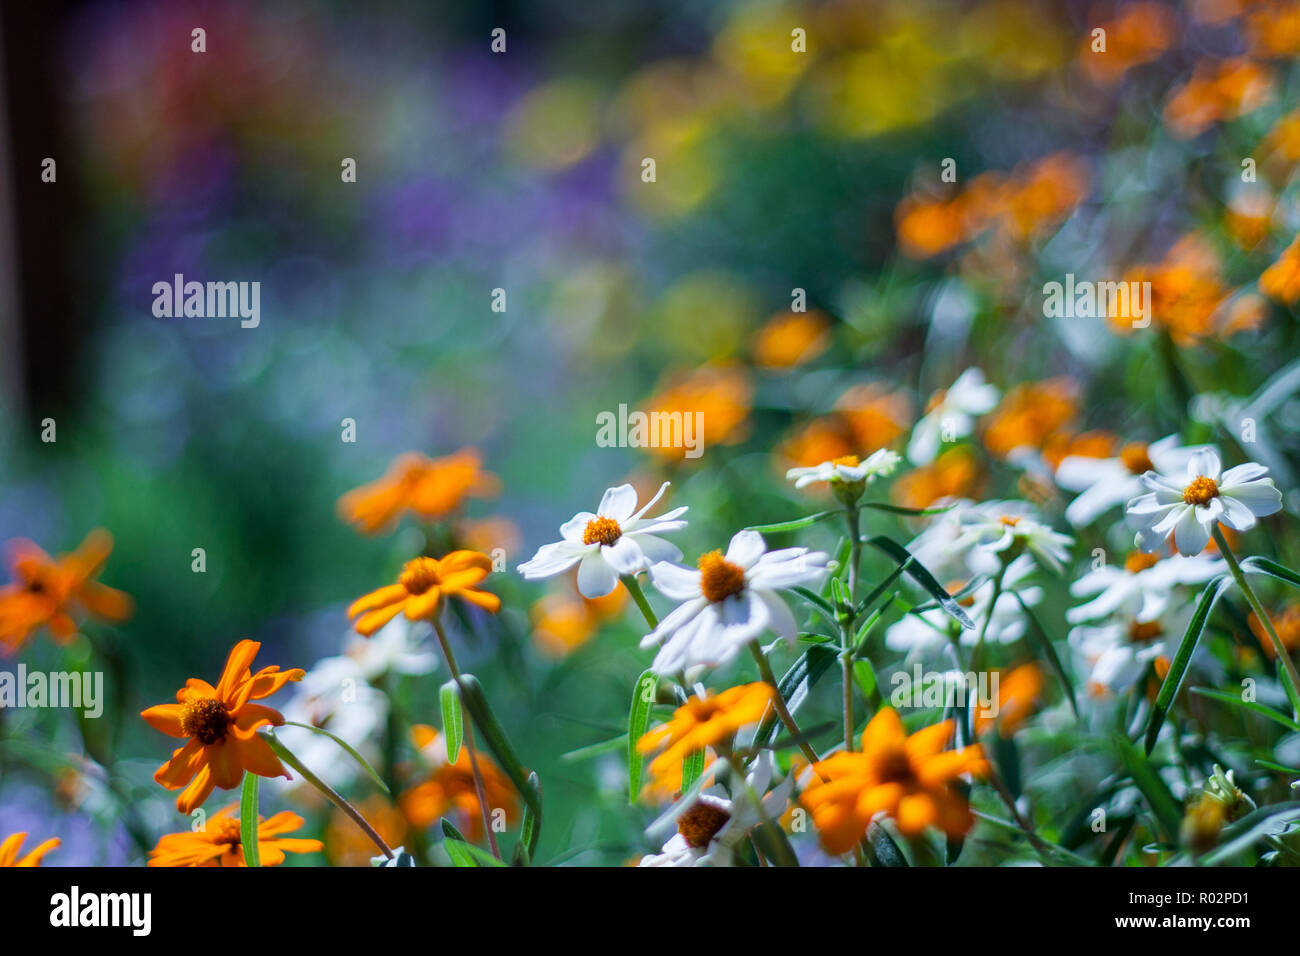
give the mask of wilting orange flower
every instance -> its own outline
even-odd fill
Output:
[[[24,856],[19,857],[19,853],[27,835],[24,831],[10,835],[0,845],[0,868],[19,867],[35,867],[39,866],[43,857],[48,853],[61,845],[60,839],[52,838],[38,845]]]
[[[1264,270],[1259,279],[1258,285],[1261,292],[1276,301],[1291,305],[1300,299],[1300,235],[1284,250],[1277,261]]]
[[[1035,663],[1029,662],[999,675],[997,699],[997,715],[993,717],[977,710],[975,722],[976,733],[981,734],[994,725],[1003,737],[1011,737],[1019,728],[1037,709],[1041,700],[1044,684],[1042,672]]]
[[[863,837],[871,820],[881,812],[893,817],[905,836],[919,836],[927,827],[936,826],[952,837],[965,835],[974,821],[966,800],[951,787],[951,782],[964,774],[983,776],[991,769],[978,743],[952,752],[944,750],[956,730],[953,721],[945,721],[907,736],[897,712],[887,707],[880,710],[863,731],[861,752],[840,751],[812,766],[819,779],[807,785],[800,802],[811,813],[826,851],[837,855],[847,852]]]
[[[386,586],[364,595],[349,606],[347,616],[356,619],[354,626],[360,634],[369,637],[403,610],[409,620],[430,620],[438,613],[442,599],[457,596],[495,614],[501,607],[500,597],[475,587],[492,571],[492,560],[480,552],[462,550],[451,552],[441,559],[419,557],[406,562],[396,584]]]
[[[423,830],[451,811],[460,816],[456,822],[466,829],[468,838],[475,841],[484,838],[482,818],[468,746],[463,744],[454,764],[447,759],[445,739],[435,728],[425,725],[412,726],[412,738],[424,756],[433,766],[430,776],[423,782],[401,794],[398,804],[412,826]],[[504,810],[507,822],[517,818],[518,806],[514,790],[508,780],[487,755],[476,751],[475,756],[483,782],[487,813],[490,818],[495,810]]]
[[[984,434],[984,442],[990,452],[1004,458],[1017,449],[1027,447],[1041,449],[1050,437],[1065,427],[1076,415],[1078,408],[1077,387],[1068,378],[1055,378],[1043,381],[1022,383],[1009,390],[996,410],[992,413]]]
[[[500,481],[492,474],[481,469],[481,455],[476,449],[466,448],[441,458],[431,459],[417,452],[406,453],[395,460],[383,477],[346,493],[338,501],[340,516],[366,534],[374,534],[393,526],[407,510],[426,522],[441,519],[459,509],[467,496],[491,496],[499,491]]]
[[[542,651],[553,657],[563,657],[586,643],[604,621],[620,613],[628,600],[627,590],[621,584],[607,595],[592,599],[579,594],[574,587],[571,593],[557,593],[546,595],[531,607],[534,641]]]
[[[246,770],[264,777],[289,776],[270,746],[256,731],[262,726],[282,726],[285,718],[276,710],[253,702],[270,696],[290,681],[300,681],[306,672],[298,667],[282,672],[278,666],[267,666],[252,675],[250,667],[261,646],[258,642],[243,639],[231,650],[217,687],[192,677],[176,694],[177,704],[156,705],[140,714],[154,728],[174,738],[189,738],[155,774],[154,779],[169,790],[185,788],[176,801],[179,812],[188,814],[203,803],[215,788],[232,789],[241,783]]]
[[[734,444],[743,440],[748,434],[747,424],[752,402],[753,387],[746,372],[737,365],[720,363],[706,365],[691,371],[670,375],[657,392],[644,403],[644,410],[650,415],[657,413],[680,416],[680,421],[684,423],[687,416],[703,415],[703,439],[706,444]],[[647,450],[665,459],[684,459],[688,448],[663,441]]]
[[[1281,643],[1288,652],[1294,652],[1300,645],[1300,604],[1290,604],[1279,611],[1270,612],[1270,620]],[[1269,659],[1276,658],[1276,652],[1262,624],[1253,610],[1248,617],[1249,627],[1259,641]]]
[[[234,814],[237,807],[233,804],[212,815],[203,829],[162,835],[152,852],[147,865],[151,867],[243,867],[247,866],[241,842],[240,821]],[[257,843],[260,865],[274,866],[284,862],[286,852],[299,853],[318,852],[324,847],[320,840],[284,837],[283,835],[303,827],[304,821],[299,815],[286,811],[265,819],[259,818]]]
[[[773,700],[773,689],[763,681],[731,688],[716,695],[694,696],[676,710],[670,721],[647,732],[637,742],[638,752],[645,754],[664,748],[651,762],[648,769],[657,786],[667,786],[675,779],[679,785],[682,761],[692,753],[729,742],[740,729],[759,722]]]
[[[772,317],[757,333],[754,346],[755,363],[765,368],[782,369],[798,366],[814,359],[830,346],[829,322],[822,312],[815,310],[809,312],[787,311]]]
[[[1081,42],[1078,57],[1083,70],[1095,84],[1110,86],[1117,82],[1130,69],[1158,58],[1170,45],[1176,34],[1176,25],[1171,9],[1163,3],[1140,2],[1125,6],[1114,19],[1098,24],[1105,31],[1106,47],[1104,52],[1094,51],[1091,30]]]
[[[1185,139],[1193,138],[1221,121],[1238,117],[1256,109],[1266,101],[1271,89],[1271,77],[1267,69],[1245,58],[1232,58],[1216,62],[1203,61],[1197,65],[1191,78],[1172,95],[1164,108],[1164,120],[1173,135]]]
[[[981,483],[981,474],[975,454],[969,447],[959,445],[945,451],[930,465],[914,468],[898,478],[891,489],[895,501],[903,507],[918,509],[927,508],[943,499],[976,497],[976,492]]]
[[[910,399],[904,390],[891,390],[880,382],[867,385],[852,387],[842,394],[835,404],[835,409],[844,421],[853,440],[849,453],[867,454],[892,445],[900,439],[913,423]]]
[[[65,643],[77,633],[77,616],[83,611],[106,620],[119,621],[131,616],[133,605],[130,597],[95,580],[112,550],[112,536],[106,531],[98,529],[89,534],[75,552],[54,559],[28,539],[16,539],[8,544],[8,562],[13,581],[0,589],[0,651],[15,653],[40,627],[47,626],[56,643]]]

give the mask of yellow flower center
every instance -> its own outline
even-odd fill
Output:
[[[216,822],[212,838],[213,843],[239,846],[241,841],[240,824],[238,820],[226,818]]]
[[[1217,484],[1214,480],[1206,476],[1198,476],[1184,489],[1183,499],[1186,504],[1204,506],[1220,494]]]
[[[706,802],[701,801],[694,804],[678,818],[678,831],[684,838],[689,846],[696,848],[707,847],[711,840],[725,825],[730,818],[730,814],[726,810]]]
[[[831,464],[836,465],[841,465],[851,467],[856,467],[860,465],[860,460],[858,456],[850,454],[838,457],[831,460]]]
[[[1004,525],[1008,527],[1015,527],[1021,519],[1016,516],[1002,516],[999,520]]]
[[[1159,555],[1155,554],[1146,554],[1136,551],[1129,553],[1125,560],[1125,569],[1131,573],[1137,573],[1149,569],[1158,563],[1160,559]]]
[[[596,544],[607,546],[612,546],[622,535],[622,529],[616,520],[606,517],[597,517],[588,522],[583,533],[583,543],[587,545]]]
[[[187,736],[196,738],[204,745],[214,744],[224,739],[232,722],[232,718],[224,702],[213,698],[200,698],[188,701],[184,706],[181,718],[181,730]]]
[[[1119,455],[1122,464],[1133,474],[1143,474],[1147,471],[1154,470],[1154,466],[1149,457],[1148,446],[1143,443],[1129,443],[1122,448]]]
[[[439,564],[437,560],[427,557],[419,557],[406,563],[399,578],[399,583],[410,595],[419,595],[440,584]]]
[[[1164,630],[1158,621],[1142,622],[1134,621],[1130,626],[1129,631],[1130,640],[1134,643],[1147,643],[1161,636]]]
[[[727,561],[720,550],[715,550],[702,555],[697,563],[701,574],[701,589],[703,594],[710,602],[719,603],[729,597],[740,593],[745,587],[744,569],[737,564]]]

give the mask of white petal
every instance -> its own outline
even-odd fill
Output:
[[[1221,472],[1221,463],[1217,452],[1212,448],[1207,447],[1201,449],[1192,455],[1188,460],[1187,471],[1188,476],[1192,478],[1204,476],[1217,481]]]
[[[618,576],[614,568],[604,560],[599,550],[584,556],[579,566],[577,583],[579,592],[584,596],[592,599],[605,596],[612,592],[618,584]]]
[[[569,569],[591,550],[590,546],[575,545],[567,541],[546,544],[540,548],[532,559],[518,566],[518,571],[528,580],[535,580],[550,577]]]
[[[1276,513],[1282,506],[1282,496],[1271,479],[1262,479],[1253,482],[1220,487],[1221,494],[1238,500],[1248,508],[1256,517],[1262,517]]]
[[[597,518],[595,514],[588,512],[580,512],[559,528],[562,538],[573,543],[582,544],[583,534],[588,524]]]
[[[1207,546],[1209,539],[1209,532],[1207,527],[1198,520],[1197,509],[1189,506],[1178,520],[1174,531],[1176,544],[1180,553],[1184,555],[1193,555],[1198,554]]]
[[[758,532],[751,530],[742,530],[731,539],[725,557],[728,562],[734,563],[747,570],[764,554],[765,546],[762,536]]]
[[[653,564],[650,570],[651,582],[658,591],[673,600],[683,601],[701,597],[701,574],[698,570],[666,562]]]
[[[598,508],[599,515],[613,519],[621,525],[631,518],[636,507],[637,501],[637,494],[634,487],[630,484],[625,484],[608,489],[604,494]]]
[[[1257,463],[1248,462],[1229,469],[1223,473],[1218,483],[1221,486],[1229,486],[1257,480],[1267,476],[1268,468]]]
[[[601,546],[601,556],[620,574],[633,574],[646,568],[649,564],[637,538],[625,535],[619,538],[612,546]]]
[[[633,536],[645,555],[649,563],[681,561],[682,553],[678,547],[670,542],[651,534],[636,532]]]

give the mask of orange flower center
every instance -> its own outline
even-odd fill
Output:
[[[226,818],[216,823],[212,838],[213,843],[239,846],[241,841],[240,824],[238,820]]]
[[[1142,474],[1155,468],[1149,457],[1147,444],[1141,443],[1129,443],[1124,446],[1119,453],[1119,457],[1123,465],[1133,474]]]
[[[622,530],[618,522],[613,519],[605,517],[597,517],[588,522],[583,533],[583,543],[587,545],[596,544],[607,546],[612,546],[622,535]]]
[[[702,555],[697,563],[701,574],[701,589],[703,594],[710,602],[719,603],[729,597],[740,593],[745,587],[744,569],[738,565],[727,561],[720,550],[715,550]]]
[[[1206,476],[1198,476],[1184,489],[1183,499],[1186,504],[1204,506],[1220,494],[1217,484],[1214,480]]]
[[[706,847],[717,833],[723,828],[730,818],[730,814],[725,810],[712,804],[701,801],[694,804],[678,818],[678,831],[684,838],[689,846],[696,848]]]
[[[1008,527],[1015,527],[1021,519],[1015,516],[1002,516],[999,522]]]
[[[439,562],[433,558],[425,557],[419,557],[406,563],[399,578],[399,584],[411,595],[423,594],[440,583]]]
[[[890,747],[876,756],[875,769],[881,783],[905,783],[913,778],[914,772],[911,764],[903,745]]]
[[[1130,625],[1129,632],[1130,640],[1134,643],[1147,643],[1162,635],[1163,629],[1158,621],[1142,622],[1135,621]]]
[[[224,702],[213,698],[200,698],[188,701],[184,706],[181,718],[181,730],[187,736],[196,738],[204,745],[214,744],[224,739],[232,722],[232,718]]]
[[[1125,560],[1125,569],[1131,573],[1137,573],[1149,569],[1158,563],[1160,559],[1159,555],[1155,554],[1146,554],[1136,551],[1129,553]]]
[[[860,460],[858,456],[850,454],[838,457],[831,460],[831,464],[836,465],[841,465],[851,467],[856,467],[860,465]]]

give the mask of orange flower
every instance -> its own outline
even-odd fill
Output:
[[[434,768],[425,781],[406,791],[399,798],[399,806],[412,826],[423,830],[453,810],[459,816],[458,823],[466,829],[469,840],[476,841],[484,837],[481,812],[468,747],[463,744],[454,764],[447,759],[445,740],[434,727],[416,724],[412,729],[412,739]],[[487,755],[476,751],[475,755],[482,778],[489,819],[497,809],[505,810],[506,821],[513,821],[518,816],[518,806],[514,791],[508,780]]]
[[[852,387],[844,392],[834,406],[844,421],[853,440],[848,453],[869,453],[892,445],[905,433],[912,423],[911,404],[906,392],[900,389],[892,391],[881,383]]]
[[[1049,438],[1059,431],[1075,417],[1078,407],[1077,390],[1073,382],[1065,378],[1056,378],[1039,382],[1027,382],[1010,389],[991,418],[984,434],[985,445],[992,454],[1002,457],[1021,447],[1042,448]]]
[[[1258,6],[1247,14],[1246,29],[1249,50],[1252,55],[1263,58],[1293,58],[1300,54],[1300,2],[1290,1]]]
[[[58,838],[53,838],[41,843],[24,856],[18,856],[27,835],[24,831],[10,835],[0,845],[0,868],[19,867],[35,867],[39,866],[44,856],[62,844]]]
[[[1157,59],[1170,45],[1176,33],[1176,25],[1171,10],[1163,3],[1139,2],[1126,7],[1113,19],[1099,24],[1106,34],[1106,51],[1093,52],[1091,30],[1080,44],[1079,59],[1084,71],[1095,84],[1110,86],[1119,81],[1127,71],[1134,67]]]
[[[728,689],[720,694],[693,697],[675,711],[671,721],[645,733],[637,742],[638,752],[645,754],[664,748],[648,767],[656,788],[662,789],[674,780],[680,785],[682,761],[692,753],[729,742],[740,729],[759,722],[773,700],[773,689],[765,682],[756,682]]]
[[[819,311],[808,312],[783,312],[771,318],[757,333],[754,348],[755,363],[760,366],[771,369],[785,369],[800,365],[812,360],[826,350],[830,343],[828,332],[829,323],[825,315]]]
[[[1018,167],[1009,178],[1008,183],[1024,183],[1022,187],[1008,189],[1000,219],[1000,229],[1015,240],[1024,241],[1032,238],[1048,227],[1062,220],[1087,196],[1090,179],[1087,166],[1081,158],[1065,152],[1059,152],[1040,159],[1023,170]]]
[[[176,694],[177,704],[156,705],[140,714],[155,729],[175,738],[189,738],[155,774],[154,779],[169,790],[185,788],[176,801],[179,812],[188,814],[203,803],[215,788],[232,789],[239,785],[246,770],[264,777],[289,776],[268,743],[256,732],[260,726],[281,726],[285,720],[277,710],[251,702],[268,697],[290,681],[300,681],[306,672],[299,668],[282,671],[276,666],[267,666],[252,675],[249,669],[261,646],[258,642],[243,639],[232,649],[217,687],[192,677]]]
[[[974,451],[965,446],[955,446],[944,452],[930,465],[915,468],[898,478],[891,491],[898,504],[906,508],[925,509],[943,499],[975,497],[982,479]]]
[[[346,867],[354,866],[365,867],[377,856],[377,847],[347,814],[336,807],[331,810],[324,832],[325,854],[331,865]],[[394,848],[405,844],[409,830],[406,818],[398,808],[381,795],[371,795],[358,803],[356,807],[387,845]]]
[[[1119,439],[1113,434],[1104,430],[1094,430],[1080,433],[1058,432],[1051,435],[1045,440],[1042,450],[1044,459],[1055,471],[1065,458],[1070,456],[1100,458],[1109,458],[1118,454],[1125,456],[1125,450],[1119,448]],[[1138,450],[1136,446],[1127,453],[1132,454]]]
[[[233,804],[213,814],[202,830],[175,833],[162,836],[152,851],[147,865],[151,867],[246,867],[242,845],[239,818],[233,815],[237,806]],[[282,837],[303,826],[304,822],[300,815],[285,811],[266,819],[259,818],[257,840],[260,865],[274,866],[284,862],[286,852],[300,853],[317,852],[324,848],[320,840]]]
[[[393,526],[405,512],[410,511],[423,521],[433,521],[443,518],[460,508],[466,496],[492,496],[499,491],[500,483],[496,476],[481,469],[481,454],[473,448],[465,448],[451,455],[433,460],[415,451],[397,457],[383,477],[346,493],[339,499],[338,508],[343,519],[355,525],[365,534],[374,534]]]
[[[711,364],[686,372],[672,375],[645,404],[645,411],[652,416],[656,413],[681,415],[683,423],[688,415],[702,414],[704,440],[710,444],[737,444],[749,434],[747,425],[752,401],[753,387],[746,372],[738,366],[727,364]],[[684,442],[676,447],[664,441],[646,450],[666,459],[688,461]]]
[[[427,620],[436,617],[443,597],[458,596],[493,613],[501,609],[500,597],[474,587],[485,579],[492,569],[492,560],[480,552],[461,550],[452,552],[441,559],[419,557],[406,562],[396,584],[385,586],[367,594],[352,603],[347,610],[347,617],[356,619],[354,626],[360,634],[369,637],[404,610],[409,620]]]
[[[1165,106],[1164,119],[1172,134],[1178,138],[1191,139],[1221,121],[1238,117],[1256,109],[1264,103],[1271,90],[1271,77],[1267,69],[1244,58],[1231,58],[1219,62],[1203,61],[1196,66],[1190,79],[1173,94]]]
[[[1286,248],[1275,263],[1269,266],[1261,275],[1258,283],[1260,291],[1276,301],[1291,305],[1300,299],[1300,236],[1296,237]]]
[[[1035,663],[1029,662],[999,676],[997,703],[997,716],[989,716],[982,712],[976,713],[975,728],[977,734],[982,734],[991,727],[996,726],[1003,737],[1011,737],[1036,709],[1041,699],[1044,684],[1042,672]]]
[[[855,449],[854,440],[845,422],[838,415],[813,420],[792,433],[783,441],[778,449],[776,465],[782,477],[791,465],[798,467],[810,467],[851,454]]]
[[[1182,237],[1169,251],[1161,262],[1153,266],[1141,266],[1125,275],[1125,282],[1151,281],[1150,312],[1153,321],[1167,327],[1177,344],[1188,346],[1216,333],[1216,319],[1227,292],[1221,280],[1221,263],[1218,255],[1207,239],[1196,231]],[[1112,327],[1121,334],[1129,334],[1133,329],[1130,316],[1111,316]]]
[[[901,832],[908,837],[920,835],[927,827],[936,826],[952,837],[964,835],[974,822],[965,799],[949,785],[964,773],[983,777],[990,769],[981,746],[976,743],[956,751],[944,751],[956,728],[952,721],[944,721],[907,737],[897,712],[883,707],[862,732],[862,752],[840,751],[812,766],[819,779],[807,785],[800,802],[811,813],[826,851],[837,855],[847,852],[863,837],[871,820],[881,811],[894,818]]]
[[[77,633],[76,615],[83,611],[109,621],[120,621],[130,616],[133,606],[129,596],[95,580],[112,550],[112,536],[106,531],[98,529],[89,534],[75,552],[53,559],[34,543],[25,539],[12,540],[8,546],[8,561],[13,582],[0,589],[0,648],[6,653],[14,653],[40,628],[48,625],[55,642],[65,644]]]
[[[553,657],[563,657],[585,644],[604,621],[620,613],[625,606],[628,598],[627,590],[620,585],[603,597],[590,599],[578,593],[575,588],[569,593],[550,594],[535,603],[531,610],[534,641],[542,651]]]
[[[1276,633],[1286,651],[1293,651],[1300,646],[1300,604],[1289,604],[1280,611],[1270,612],[1270,619]],[[1249,627],[1259,641],[1266,655],[1271,659],[1277,657],[1271,641],[1255,613],[1251,612],[1248,619]]]

